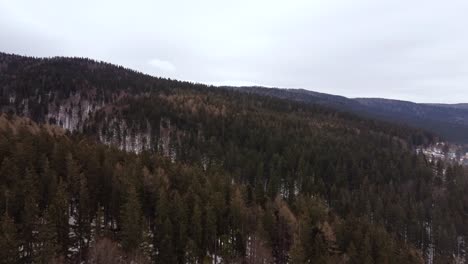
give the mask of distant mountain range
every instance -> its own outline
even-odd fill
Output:
[[[395,122],[428,130],[437,133],[445,140],[455,143],[468,144],[468,104],[427,104],[405,101],[375,98],[348,98],[340,96],[322,93],[301,89],[286,89],[255,87],[223,87],[225,88],[280,98],[321,105],[339,110],[339,111],[350,112],[360,115],[381,120]]]

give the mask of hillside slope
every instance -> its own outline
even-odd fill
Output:
[[[333,108],[339,111],[354,113],[366,117],[403,124],[431,131],[454,143],[468,143],[468,109],[465,104],[421,104],[405,101],[394,100],[375,98],[355,98],[355,99],[321,93],[300,89],[283,89],[256,87],[224,87],[230,89],[293,100],[307,103],[318,104]]]
[[[76,149],[81,149],[80,140],[92,140],[119,148],[88,160],[87,155],[95,150],[84,150],[77,162],[84,168],[94,159],[111,171],[118,170],[115,163],[105,164],[103,157],[115,151],[125,167],[115,183],[124,184],[129,178],[134,180],[140,203],[147,207],[145,218],[151,226],[160,209],[151,207],[150,192],[142,187],[147,180],[143,163],[151,174],[166,175],[153,167],[151,154],[164,160],[171,177],[157,176],[162,181],[169,181],[171,186],[190,192],[200,193],[198,199],[188,195],[187,204],[215,195],[210,206],[223,201],[217,220],[216,237],[211,247],[192,230],[188,232],[193,241],[189,247],[197,252],[195,258],[202,259],[224,245],[223,258],[248,258],[254,234],[259,233],[266,246],[259,249],[276,263],[286,263],[293,258],[298,263],[320,259],[323,263],[349,259],[355,262],[415,262],[419,253],[427,260],[443,263],[466,257],[459,248],[464,249],[468,223],[466,212],[468,179],[463,168],[446,164],[430,164],[423,156],[415,154],[414,147],[435,141],[434,135],[418,129],[372,120],[313,104],[152,77],[120,67],[87,59],[69,58],[38,59],[2,54],[0,58],[0,107],[7,113],[28,117],[37,122],[60,126],[71,132],[76,141],[57,155],[67,158],[67,152],[77,156]],[[118,208],[126,201],[128,188],[111,201],[104,191],[101,197],[116,220],[112,231],[125,246],[128,240]],[[232,219],[226,208],[234,206],[235,189],[240,189],[237,196],[250,206],[272,214],[262,220],[256,218],[240,223],[238,214]],[[4,137],[1,149],[6,149],[0,158],[11,168],[11,159],[15,160],[17,168],[30,168],[40,175],[41,167],[21,164],[21,152],[15,147],[25,145],[9,135]],[[19,192],[9,180],[12,174],[5,168],[1,185],[11,192]],[[189,245],[177,244],[177,250],[165,256],[184,259],[183,249]],[[211,186],[206,182],[210,177],[223,179],[224,185]],[[67,175],[63,161],[54,164],[62,177]],[[162,238],[155,236],[151,247],[160,249]],[[327,235],[325,222],[333,227],[337,235]],[[21,224],[21,203],[14,220]],[[163,222],[171,230],[181,230],[172,226],[173,220]],[[314,210],[317,199],[325,209]],[[180,234],[170,232],[172,244]],[[174,205],[172,216],[177,216],[179,205]],[[72,205],[79,206],[75,199],[79,192],[74,192]],[[114,176],[106,173],[110,178],[102,179],[107,185]],[[59,145],[55,144],[47,153],[53,153]],[[96,174],[90,174],[87,181],[95,180]],[[155,261],[164,256],[150,255]],[[177,170],[177,166],[187,166],[186,170]],[[336,226],[333,216],[341,219]],[[209,231],[202,229],[202,238]],[[333,219],[323,218],[323,212]],[[95,148],[106,148],[99,143]],[[194,206],[188,212],[195,214]]]

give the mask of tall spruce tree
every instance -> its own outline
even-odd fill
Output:
[[[19,259],[19,243],[17,235],[17,229],[15,225],[14,220],[9,216],[7,212],[5,212],[2,217],[0,223],[0,263],[3,263],[7,264],[12,263],[16,263]]]
[[[127,198],[121,209],[121,235],[122,245],[125,251],[132,252],[138,249],[143,238],[143,225],[142,218],[141,205],[139,200],[138,195],[134,186],[129,186],[127,194]]]
[[[24,207],[22,211],[21,218],[22,225],[21,226],[21,240],[23,247],[23,258],[25,262],[31,262],[34,257],[34,248],[37,242],[38,244],[37,237],[38,225],[37,225],[39,217],[39,209],[37,201],[38,200],[37,177],[31,170],[27,169],[24,181],[23,186],[25,192],[24,203]]]
[[[53,232],[56,236],[56,242],[58,247],[57,256],[64,258],[68,256],[70,245],[70,235],[69,237],[70,229],[69,224],[70,218],[68,197],[65,184],[61,179],[58,185],[57,190],[48,209],[48,219],[53,226],[53,231],[48,229],[48,232]]]

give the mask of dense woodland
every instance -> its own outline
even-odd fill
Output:
[[[7,263],[32,263],[69,262],[110,263],[135,261],[141,263],[414,263],[422,262],[445,263],[465,259],[468,216],[467,172],[460,166],[429,161],[414,152],[414,147],[438,140],[434,135],[417,129],[367,119],[317,106],[201,85],[156,78],[115,66],[86,59],[53,58],[39,59],[0,54],[0,107],[4,113],[0,119],[0,244],[0,261]]]
[[[326,106],[342,111],[353,113],[365,117],[397,123],[409,125],[435,132],[449,142],[459,144],[468,144],[468,109],[465,104],[432,104],[416,103],[405,101],[376,98],[348,98],[341,96],[327,94],[301,89],[285,89],[258,87],[223,87],[226,89],[230,89],[267,96]]]

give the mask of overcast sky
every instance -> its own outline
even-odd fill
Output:
[[[468,0],[384,0],[319,0],[297,1],[252,0],[144,1],[88,0],[74,1],[52,0],[0,0],[0,51],[35,56],[80,56],[103,60],[139,70],[153,75],[218,85],[259,85],[290,88],[299,88],[353,97],[382,97],[425,102],[468,102]]]

